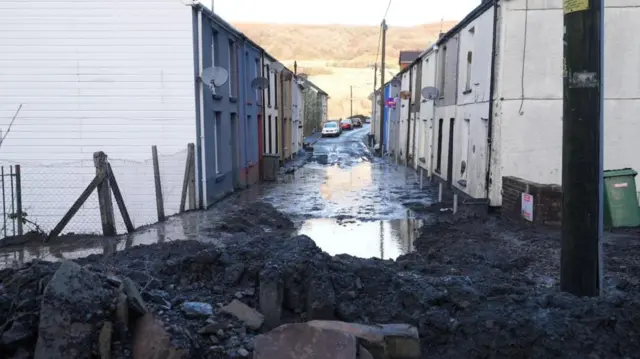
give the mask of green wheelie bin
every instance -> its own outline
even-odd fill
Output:
[[[615,228],[640,227],[640,210],[636,188],[635,179],[637,172],[629,168],[623,169],[604,171],[604,224],[606,228]]]

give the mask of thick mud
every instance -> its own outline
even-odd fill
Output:
[[[76,261],[108,283],[110,277],[130,278],[140,290],[149,310],[162,320],[173,339],[173,346],[187,349],[189,358],[228,358],[251,352],[255,335],[278,323],[332,318],[363,323],[405,322],[419,328],[425,358],[636,358],[640,349],[638,332],[640,328],[639,272],[640,252],[636,239],[629,236],[609,237],[606,246],[606,283],[604,296],[594,299],[577,298],[557,291],[558,243],[556,234],[508,226],[496,218],[451,220],[425,224],[416,243],[417,252],[400,256],[397,260],[363,259],[345,255],[331,256],[323,251],[307,236],[296,235],[289,221],[268,204],[260,204],[228,214],[219,220],[236,233],[221,245],[187,240],[139,246],[109,255],[93,255]],[[38,333],[42,295],[59,263],[35,262],[20,269],[6,269],[0,272],[0,320],[2,332],[0,350],[6,357],[28,357],[33,350]],[[235,299],[264,312],[266,325],[257,330],[222,312],[221,307]],[[283,300],[278,321],[274,324],[272,311],[265,311],[269,303],[260,303],[261,286],[274,282],[283,283]],[[112,344],[114,358],[132,358],[130,336],[117,336]],[[211,305],[212,311],[201,316],[184,311],[184,302],[199,302]],[[102,320],[116,321],[114,307],[100,309]],[[248,215],[261,217],[246,222]]]

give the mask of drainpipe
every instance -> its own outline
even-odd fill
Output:
[[[197,78],[199,91],[199,122],[200,130],[201,158],[201,166],[202,170],[201,177],[202,197],[203,208],[208,208],[207,193],[207,179],[206,156],[204,113],[204,84],[199,76],[203,70],[202,32],[202,11],[198,8],[197,19],[197,28],[198,70]]]
[[[241,56],[243,67],[242,65],[243,70],[239,77],[243,80],[238,82],[239,85],[243,83],[242,90],[242,97],[243,97],[241,102],[244,109],[244,118],[241,119],[242,123],[244,123],[244,141],[243,139],[244,147],[244,159],[245,181],[245,185],[248,189],[249,185],[249,154],[247,145],[250,140],[248,137],[249,129],[248,130],[249,124],[246,119],[248,118],[248,110],[247,103],[248,99],[247,94],[247,81],[246,83],[248,69],[247,64],[248,57],[246,43],[246,39],[242,39],[243,43],[242,50],[242,58]],[[240,63],[238,66],[240,67]]]
[[[495,83],[496,63],[495,59],[497,55],[497,43],[498,5],[498,0],[493,0],[494,13],[493,26],[492,52],[490,78],[490,85],[489,94],[490,98],[489,103],[489,113],[487,125],[488,126],[487,137],[487,153],[488,153],[486,174],[485,181],[485,188],[487,199],[489,196],[491,177],[490,178],[491,169],[492,145],[493,131],[494,101]]]
[[[430,152],[430,156],[428,170],[428,175],[429,179],[432,179],[433,172],[434,158],[434,145],[436,133],[435,129],[436,119],[436,105],[438,98],[433,99],[432,118],[432,134],[430,144],[431,148]],[[439,48],[437,45],[434,47],[435,55],[435,75],[434,82],[438,83],[439,74],[440,76],[439,55]],[[438,88],[439,92],[444,89],[439,89]],[[440,94],[437,95],[440,97]]]

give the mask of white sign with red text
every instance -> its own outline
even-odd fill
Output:
[[[522,193],[521,210],[521,211],[523,218],[529,221],[533,222],[533,210],[534,212],[533,206],[534,200],[532,195],[526,193]]]

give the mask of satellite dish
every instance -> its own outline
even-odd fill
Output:
[[[279,62],[274,62],[269,65],[272,70],[276,72],[280,72],[284,70],[284,68],[285,68],[283,64]]]
[[[439,91],[437,88],[433,87],[426,87],[421,90],[421,96],[428,100],[433,100],[439,97]]]
[[[228,81],[229,75],[228,71],[226,69],[219,67],[210,67],[203,70],[199,78],[213,90],[215,87],[219,87],[223,85]]]
[[[258,77],[254,79],[253,79],[251,83],[251,88],[258,90],[263,90],[268,88],[269,86],[269,80],[263,77]]]

